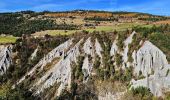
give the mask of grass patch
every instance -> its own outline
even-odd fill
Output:
[[[58,34],[63,35],[67,35],[75,33],[77,31],[81,31],[79,30],[47,30],[45,31],[37,32],[31,35],[36,36],[45,36],[47,34],[53,36],[60,35]]]
[[[0,36],[0,44],[15,43],[17,39],[17,37],[9,36],[8,36]]]
[[[120,31],[124,31],[128,29],[131,29],[136,26],[150,27],[152,27],[152,25],[145,25],[141,23],[121,23],[121,24],[109,26],[96,26],[96,28],[94,29],[84,29],[87,31],[91,32],[95,31],[99,31],[112,32],[115,30]]]
[[[99,31],[99,32],[103,31],[108,32],[113,32],[115,30],[120,31],[124,31],[128,29],[131,29],[136,26],[148,27],[152,27],[154,25],[145,25],[141,23],[120,23],[117,25],[112,25],[100,26],[96,26],[93,30],[92,28],[90,29],[91,28],[82,29],[91,33],[95,31]],[[31,35],[36,36],[43,36],[47,34],[53,36],[60,35],[58,34],[63,35],[67,35],[74,34],[72,33],[83,31],[81,30],[47,30],[45,31],[37,32]]]

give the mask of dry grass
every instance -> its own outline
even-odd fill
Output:
[[[126,14],[120,14],[120,16],[133,17],[137,15],[136,13],[130,13]]]
[[[162,21],[158,21],[153,24],[170,24],[170,20],[166,20]]]
[[[122,83],[116,81],[116,82],[108,80],[103,81],[97,80],[96,82],[95,80],[95,85],[97,90],[101,95],[106,93],[107,92],[112,92],[110,93],[118,92],[122,92],[126,91],[126,86]]]
[[[57,24],[67,24],[80,25],[85,23],[84,18],[80,17],[78,17],[74,19],[70,18],[56,18],[55,20]]]
[[[101,12],[97,12],[93,13],[94,12],[87,12],[89,13],[85,12],[79,12],[81,13],[77,12],[69,12],[65,13],[61,12],[62,13],[46,13],[45,16],[54,17],[64,17],[75,16],[88,17],[92,17],[96,16],[103,17],[111,17],[112,15],[112,13],[110,13],[108,12],[109,13],[104,12],[106,13]]]
[[[48,71],[50,68],[54,67],[55,64],[59,62],[60,58],[57,58],[57,57],[53,59],[52,62],[46,64],[46,66],[44,68],[45,71]]]
[[[37,32],[31,35],[33,36],[37,36],[41,37],[46,35],[47,34],[52,36],[61,35],[67,35],[77,32],[75,31],[80,31],[78,30],[47,30],[45,31]]]

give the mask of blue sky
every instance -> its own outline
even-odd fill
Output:
[[[170,15],[170,0],[0,0],[0,12],[12,12],[24,10],[42,11],[46,10],[53,11],[60,11],[73,10],[80,9],[93,10],[97,10],[116,11],[129,11],[138,12],[142,12],[160,15]]]

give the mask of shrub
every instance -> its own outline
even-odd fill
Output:
[[[127,34],[124,33],[126,32],[122,32],[118,33],[118,35],[117,44],[115,44],[119,47],[117,48],[122,51],[124,46],[124,41],[126,38]]]
[[[166,92],[168,93],[165,93],[165,100],[170,100],[170,92]]]
[[[133,95],[141,95],[142,97],[143,98],[150,97],[154,96],[153,95],[148,88],[141,86],[140,86],[136,88],[132,88],[131,90]]]
[[[100,58],[96,53],[95,60],[93,67],[96,69],[100,67],[100,62],[101,64],[100,59]]]
[[[103,69],[99,69],[97,70],[97,74],[99,78],[99,79],[104,80],[104,70]]]
[[[149,36],[149,40],[154,44],[160,49],[167,55],[167,59],[170,63],[170,51],[169,53],[170,49],[170,44],[169,46],[170,40],[170,34],[168,33],[165,34],[158,32],[157,33],[153,33]]]
[[[122,57],[120,54],[116,53],[115,56],[116,65],[119,67],[121,66],[122,62],[123,62]]]

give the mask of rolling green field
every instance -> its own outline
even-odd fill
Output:
[[[146,25],[138,23],[122,23],[122,24],[111,26],[96,26],[96,28],[94,29],[87,29],[85,30],[90,32],[97,31],[102,31],[111,32],[115,30],[119,31],[123,31],[127,29],[130,29],[135,26],[141,26],[146,27],[150,27],[153,25]]]
[[[112,25],[108,26],[110,25],[106,26],[108,25],[104,26],[95,26],[97,27],[93,29],[91,28],[83,29],[89,32],[98,31],[113,32],[115,30],[119,31],[123,31],[127,29],[130,29],[135,26],[152,27],[151,26],[153,25],[146,25],[139,23],[123,23],[116,25]],[[47,30],[45,31],[37,32],[31,35],[36,36],[41,36],[39,37],[46,35],[44,34],[48,34],[52,36],[59,35],[59,34],[62,35],[69,35],[73,33],[83,31],[81,30],[65,30],[67,31],[63,30]]]
[[[0,44],[15,43],[17,39],[17,37],[9,36],[8,36],[0,36]]]
[[[127,29],[130,29],[135,26],[151,27],[153,25],[146,25],[138,23],[122,23],[117,25],[103,26],[96,26],[96,28],[92,29],[83,29],[89,32],[98,31],[113,32],[115,30],[119,31],[123,31]],[[48,34],[52,36],[59,35],[59,34],[62,35],[67,35],[74,34],[72,33],[83,31],[81,30],[47,30],[45,31],[37,32],[33,34],[32,35],[32,36],[36,36],[40,37],[45,35]],[[2,44],[15,43],[17,39],[17,37],[11,36],[0,36],[0,44]]]

